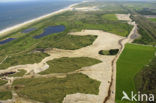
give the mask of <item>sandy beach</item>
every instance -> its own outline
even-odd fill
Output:
[[[69,10],[72,10],[72,7],[79,4],[80,3],[76,3],[74,4],[73,4],[60,10],[53,12],[49,14],[44,15],[31,20],[29,20],[20,24],[14,25],[16,26],[9,27],[5,29],[0,31],[0,37],[4,36],[13,31],[17,30],[22,27],[25,26],[27,26],[35,22],[38,22],[39,21],[47,18],[55,15]]]

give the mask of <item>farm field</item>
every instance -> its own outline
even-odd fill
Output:
[[[154,54],[156,49],[155,48],[151,46],[147,46],[135,44],[126,44],[125,48],[123,52],[120,56],[118,61],[117,62],[117,69],[116,86],[116,102],[119,103],[125,103],[123,102],[125,101],[121,102],[122,95],[123,97],[122,92],[125,91],[129,96],[131,92],[132,91],[137,92],[135,85],[135,77],[137,73],[141,72],[141,71],[144,67],[145,66],[150,63],[153,58],[154,58]],[[139,80],[136,81],[139,82]]]

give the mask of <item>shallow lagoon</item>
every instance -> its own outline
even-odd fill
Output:
[[[61,25],[57,25],[59,26],[50,26],[44,29],[44,32],[41,34],[33,37],[36,39],[38,39],[51,34],[62,32],[65,30],[65,26]]]
[[[5,44],[15,39],[16,38],[10,38],[0,41],[0,45]]]

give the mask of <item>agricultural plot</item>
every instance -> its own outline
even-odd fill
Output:
[[[120,56],[118,61],[117,62],[117,69],[116,86],[116,102],[119,103],[128,103],[125,101],[121,101],[122,96],[123,96],[122,92],[125,91],[129,96],[131,95],[131,91],[137,92],[135,85],[135,81],[134,81],[136,74],[140,72],[144,67],[145,66],[154,58],[155,48],[151,46],[138,45],[132,44],[126,44],[126,46],[123,52]],[[139,80],[136,81],[139,82]]]

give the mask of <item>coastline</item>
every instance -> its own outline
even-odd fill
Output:
[[[9,27],[0,31],[0,37],[6,36],[7,34],[22,27],[25,26],[26,26],[39,21],[47,18],[58,14],[69,10],[72,10],[72,7],[79,4],[80,3],[76,3],[69,5],[69,6],[64,8],[57,11],[51,12],[53,13],[46,14],[42,16],[35,18],[31,20],[29,20],[19,24],[17,24],[11,27]]]

